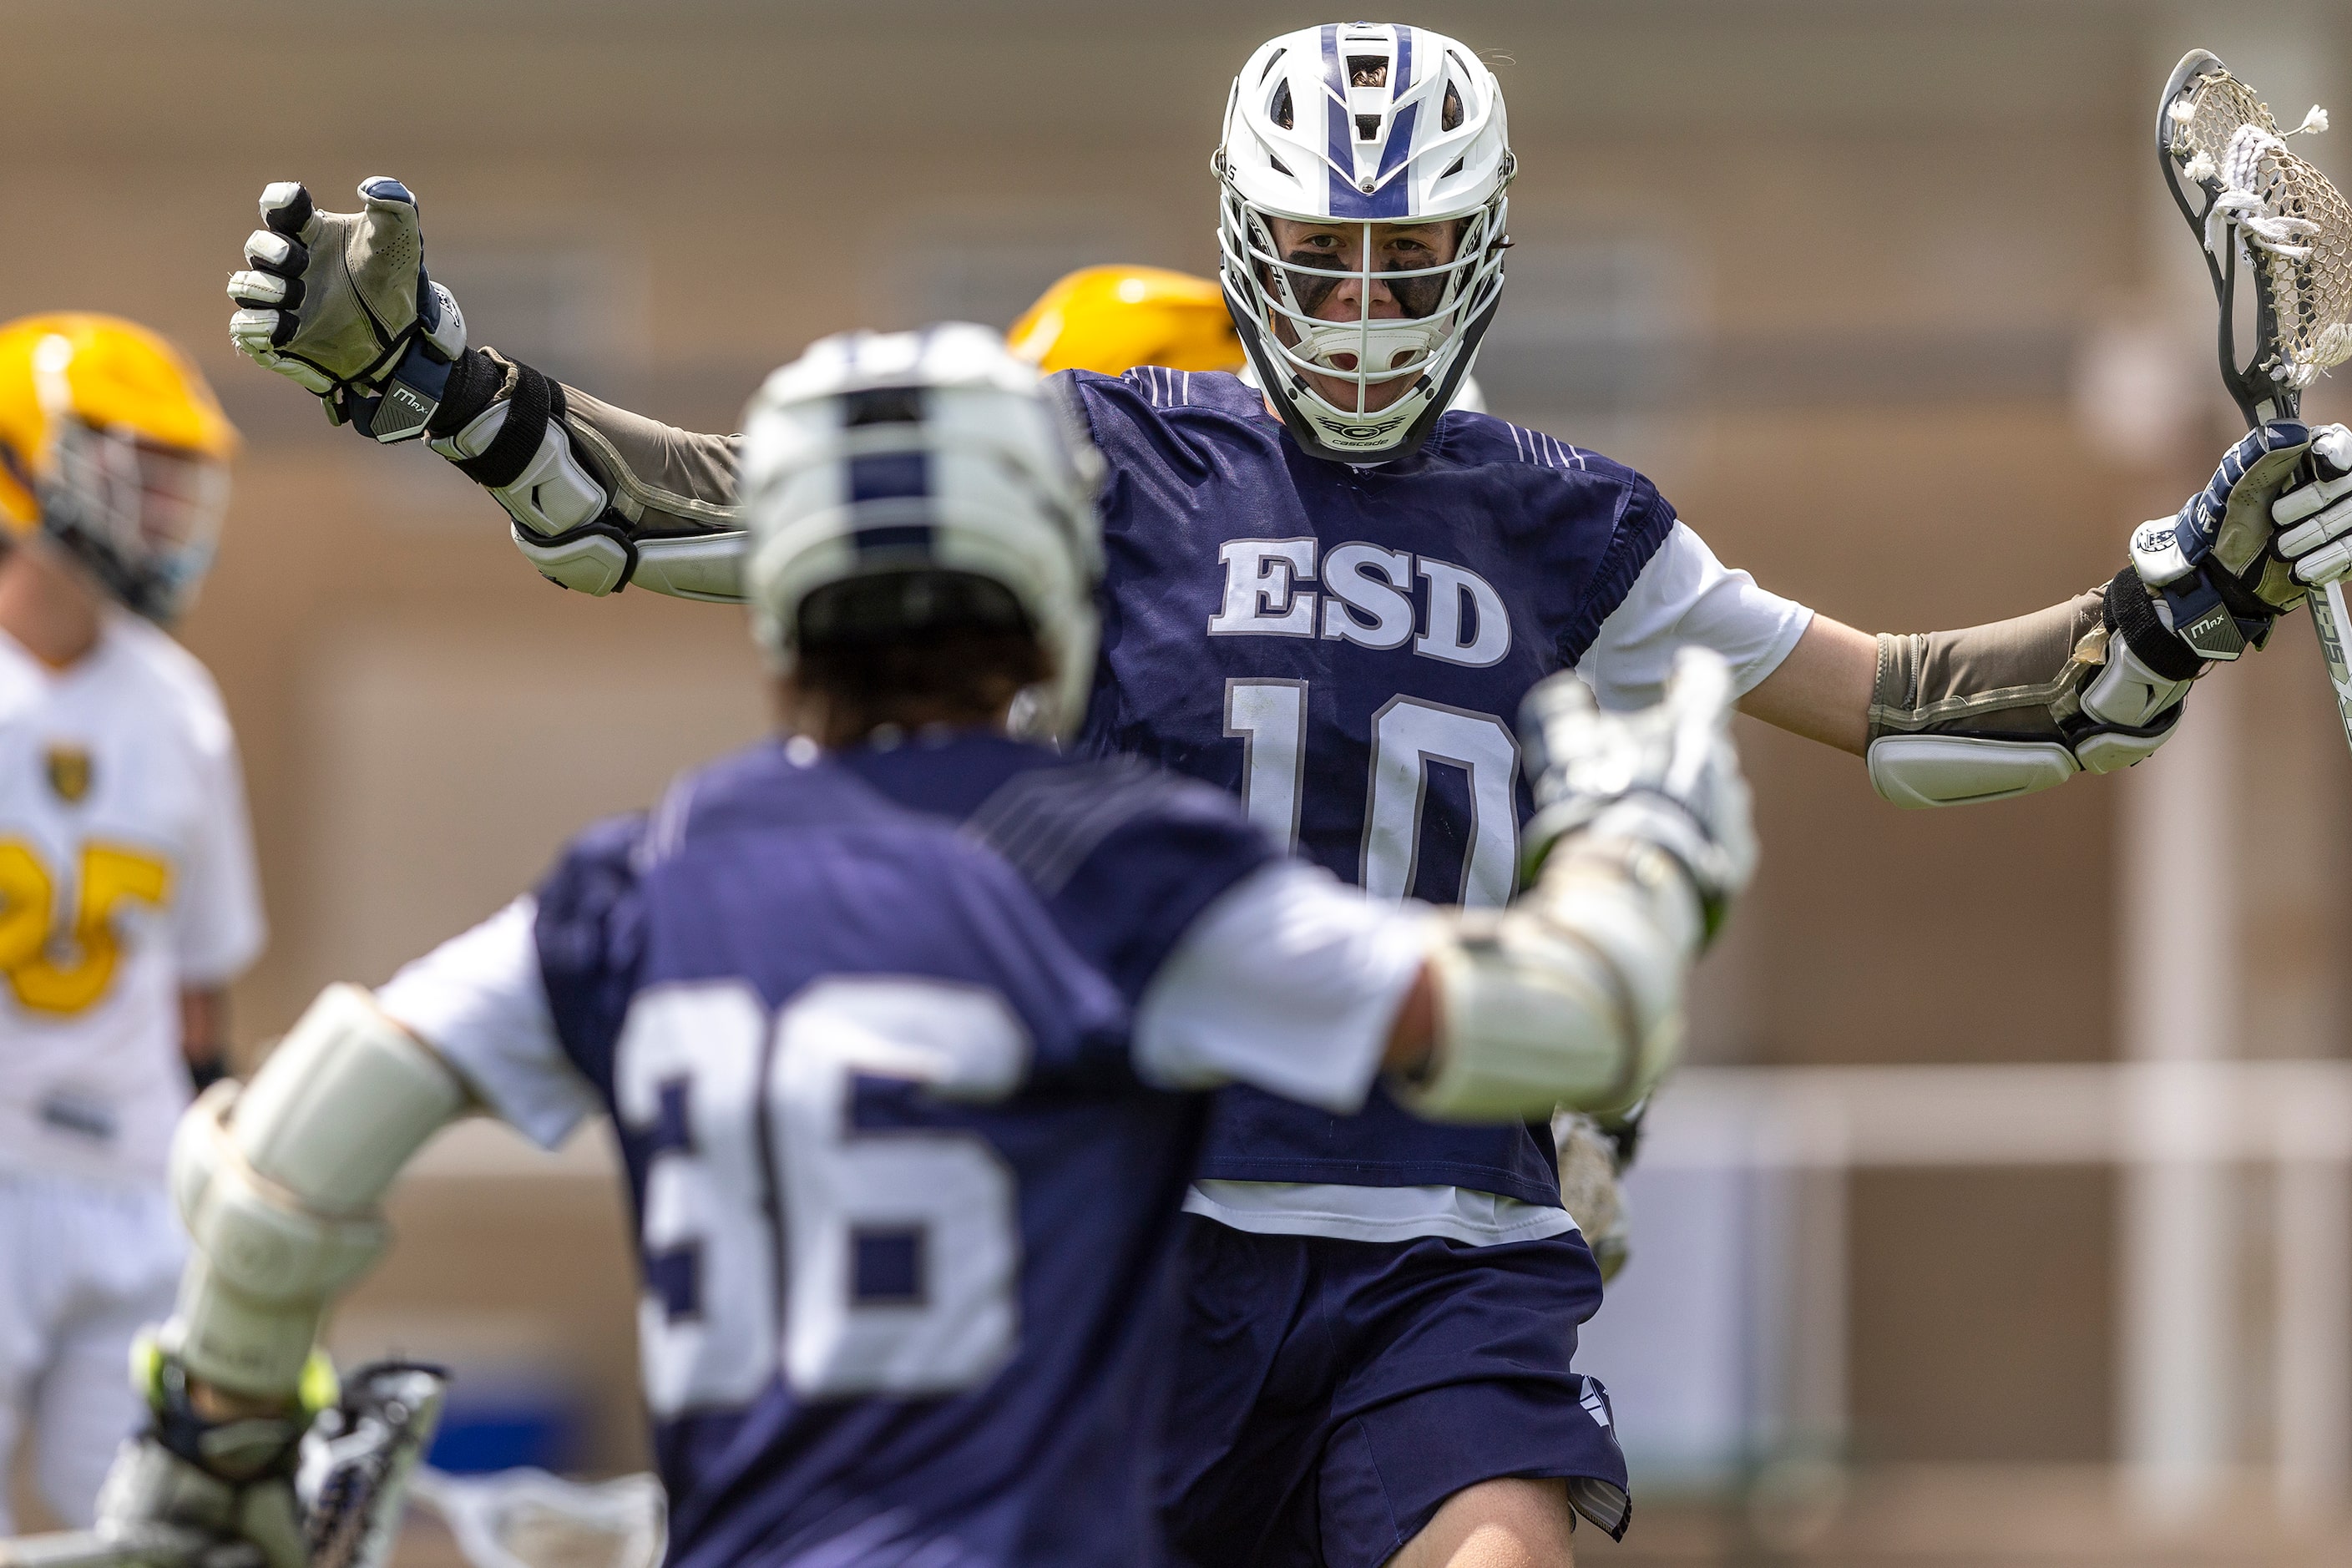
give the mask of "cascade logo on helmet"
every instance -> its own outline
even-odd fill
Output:
[[[127,321],[99,314],[54,312],[0,324],[0,521],[15,538],[40,535],[77,562],[116,600],[144,617],[167,625],[187,609],[213,557],[226,504],[228,463],[238,439],[201,375],[163,339]]]
[[[1423,28],[1351,23],[1304,29],[1268,41],[1246,63],[1230,95],[1222,143],[1213,163],[1223,188],[1220,220],[1221,277],[1231,315],[1259,380],[1296,439],[1312,455],[1355,463],[1407,456],[1425,439],[1467,374],[1499,298],[1507,238],[1506,191],[1515,173],[1498,83],[1466,46]]]

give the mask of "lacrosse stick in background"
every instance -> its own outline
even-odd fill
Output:
[[[2352,207],[2317,168],[2288,149],[2284,136],[2326,129],[2326,114],[2315,108],[2294,131],[2282,134],[2268,108],[2210,52],[2194,49],[2175,67],[2158,106],[2156,141],[2167,187],[2200,243],[2220,307],[2218,352],[2224,384],[2250,426],[2299,418],[2300,395],[2326,370],[2352,357]],[[2342,629],[2351,621],[2340,580],[2307,585],[2306,596],[2348,743],[2352,745],[2352,667],[2347,667]],[[2344,489],[2315,484],[2281,499],[2273,515],[2281,525],[2298,522]],[[2252,282],[2254,342],[2242,355],[2237,342],[2237,294],[2242,275]],[[2238,646],[2221,651],[2176,626],[2207,657],[2235,657]]]
[[[359,1369],[346,1381],[341,1404],[321,1413],[303,1438],[296,1490],[303,1504],[310,1568],[381,1568],[391,1553],[413,1469],[435,1436],[446,1380],[439,1370],[402,1363],[382,1363]],[[204,1531],[158,1522],[127,1531],[75,1531],[0,1540],[0,1568],[257,1568],[259,1549]]]
[[[471,1568],[656,1568],[666,1543],[666,1500],[656,1478],[641,1472],[594,1484],[567,1480],[538,1468],[515,1468],[480,1476],[455,1476],[427,1467],[417,1471],[412,1487],[415,1497],[443,1517]]]

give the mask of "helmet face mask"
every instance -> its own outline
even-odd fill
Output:
[[[1260,47],[1235,82],[1214,167],[1221,180],[1221,268],[1229,309],[1266,393],[1302,447],[1316,456],[1362,464],[1404,456],[1424,439],[1466,374],[1499,298],[1507,238],[1506,191],[1514,173],[1499,89],[1490,71],[1460,44],[1423,29],[1349,23],[1288,34]],[[1318,254],[1281,243],[1292,225],[1334,243]],[[1434,243],[1399,244],[1412,235]]]
[[[58,313],[0,323],[0,522],[10,534],[44,541],[124,608],[167,626],[191,605],[216,549],[228,496],[228,463],[237,438],[200,375],[165,342],[133,323],[103,315]]]
[[[126,608],[167,626],[190,607],[216,550],[229,494],[226,465],[204,455],[147,443],[126,432],[99,430],[68,415],[53,422],[50,469],[37,488],[41,535],[57,542]]]

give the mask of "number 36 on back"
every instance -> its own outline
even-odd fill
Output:
[[[1013,1171],[984,1139],[966,1131],[908,1127],[861,1135],[849,1122],[855,1077],[916,1082],[945,1100],[1001,1100],[1021,1083],[1032,1049],[1027,1031],[1000,995],[970,986],[912,977],[833,977],[810,985],[773,1016],[749,984],[728,979],[650,988],[632,1006],[615,1052],[615,1098],[623,1122],[647,1143],[642,1217],[646,1284],[640,1312],[646,1400],[658,1417],[740,1405],[755,1398],[779,1371],[802,1397],[940,1394],[983,1383],[1011,1357],[1018,1338],[1019,1224]],[[787,1298],[778,1312],[779,1247]]]

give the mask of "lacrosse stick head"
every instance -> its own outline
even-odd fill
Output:
[[[2168,187],[2203,248],[2221,309],[2220,346],[2222,377],[2250,426],[2297,414],[2301,393],[2327,370],[2352,356],[2352,207],[2316,167],[2290,149],[2285,137],[2326,128],[2326,115],[2315,108],[2294,131],[2282,133],[2267,105],[2210,51],[2193,50],[2175,68],[2158,108],[2156,142]],[[2236,289],[2242,274],[2253,290],[2255,342],[2242,352],[2236,342]]]

